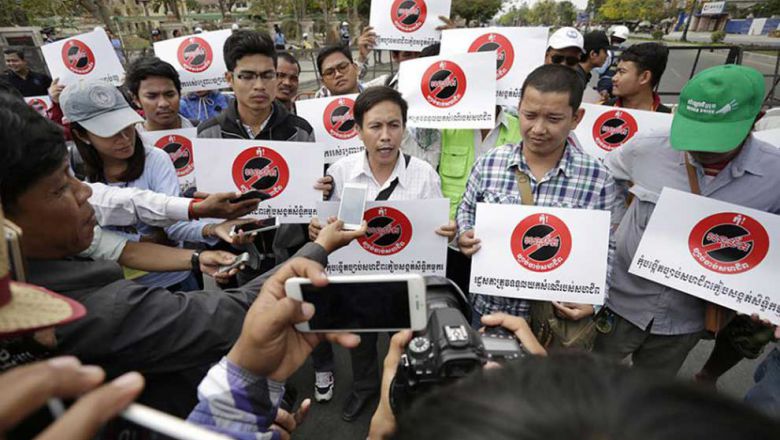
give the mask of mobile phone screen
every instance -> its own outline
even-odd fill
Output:
[[[398,329],[411,328],[407,281],[397,282],[333,283],[321,288],[306,284],[300,285],[303,300],[312,303],[315,307],[315,314],[309,322],[310,330],[319,330]]]
[[[342,220],[346,224],[361,225],[363,218],[366,194],[366,188],[348,187],[350,186],[344,188],[339,209],[339,220]]]
[[[236,226],[236,232],[241,231],[246,233],[251,232],[256,230],[268,228],[276,226],[276,217],[264,219],[256,222],[243,224],[243,225]]]

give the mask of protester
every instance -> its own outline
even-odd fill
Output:
[[[112,31],[107,29],[106,33],[111,44],[121,64],[125,66],[126,58],[124,53],[123,46],[121,39],[115,35]]]
[[[138,132],[168,130],[193,127],[192,123],[186,118],[179,114],[181,85],[178,73],[172,65],[155,57],[142,57],[131,62],[127,69],[125,80],[125,86],[130,93],[135,105],[142,110],[145,121],[136,125]]]
[[[340,30],[340,42],[341,46],[348,48],[350,45],[350,36],[349,25],[346,21],[341,23]]]
[[[198,124],[214,117],[218,115],[230,105],[230,99],[223,93],[218,90],[203,90],[190,93],[182,97],[180,101],[179,112],[183,118]]]
[[[573,69],[576,69],[581,58],[585,53],[583,36],[577,29],[570,27],[562,27],[553,33],[548,40],[548,45],[545,55],[545,64],[561,64]]]
[[[357,97],[353,110],[358,133],[366,148],[365,152],[356,153],[339,160],[328,169],[328,174],[334,178],[331,200],[339,200],[345,184],[351,183],[367,184],[367,200],[416,200],[442,197],[439,178],[434,169],[429,164],[401,152],[401,143],[405,130],[407,110],[407,104],[398,92],[388,87],[379,86],[367,89]],[[352,352],[353,390],[344,407],[342,418],[347,421],[354,421],[379,390],[379,377],[376,346],[377,334],[363,334],[360,345]],[[334,384],[334,358],[332,348],[329,344],[321,344],[312,355],[315,372],[315,400],[322,402],[332,399]],[[452,239],[455,233],[454,222],[436,229],[436,233]],[[315,217],[309,227],[311,240],[317,239],[321,225]]]
[[[286,38],[284,34],[280,28],[278,24],[274,24],[274,49],[281,51],[286,50]]]
[[[668,49],[665,45],[658,43],[639,43],[631,46],[622,52],[612,79],[612,93],[615,97],[606,101],[605,105],[641,110],[653,111],[664,113],[671,113],[671,109],[661,103],[660,97],[655,91],[665,70],[668,58]]]
[[[609,40],[605,32],[601,31],[592,31],[584,35],[584,51],[577,66],[576,71],[583,81],[587,90],[591,79],[593,70],[604,65],[607,59],[607,50],[610,45]]]
[[[619,359],[631,355],[634,366],[674,375],[703,334],[706,301],[679,291],[639,277],[627,271],[662,189],[666,187],[699,194],[711,198],[777,214],[780,210],[775,190],[780,183],[775,170],[780,167],[780,151],[750,135],[753,125],[759,114],[764,94],[763,75],[751,68],[734,65],[725,65],[704,70],[688,82],[681,92],[678,109],[674,116],[671,131],[641,133],[619,149],[607,154],[605,164],[619,183],[633,182],[629,192],[635,197],[622,219],[613,219],[613,223],[620,222],[614,236],[617,251],[612,272],[605,312],[600,317],[599,333],[595,342],[595,351]],[[706,113],[701,109],[714,109]]]
[[[71,122],[71,133],[85,165],[87,180],[93,182],[102,182],[110,185],[142,188],[178,197],[180,190],[174,167],[167,154],[158,148],[144,146],[135,130],[135,124],[143,121],[129,106],[116,88],[98,81],[81,81],[65,88],[60,98],[64,114]],[[179,247],[183,241],[216,244],[220,236],[230,240],[229,232],[234,222],[218,224],[203,221],[179,222],[162,230],[142,223],[136,224],[134,229],[122,229],[123,235],[134,241],[149,241],[168,245],[172,239]],[[151,273],[136,279],[139,283],[150,286],[170,288],[174,290],[195,290],[198,284],[190,272],[173,272],[169,273]]]
[[[307,33],[303,33],[302,38],[302,46],[304,50],[310,50],[314,48],[314,47],[313,43],[309,40],[309,37]]]
[[[610,34],[610,42],[612,47],[608,52],[607,60],[601,68],[597,69],[599,80],[597,84],[597,90],[604,100],[609,99],[612,95],[612,89],[613,85],[612,81],[617,65],[616,51],[622,50],[625,46],[630,33],[629,28],[623,25],[614,26]]]
[[[352,55],[348,48],[340,46],[329,46],[320,50],[317,56],[316,63],[323,85],[315,94],[315,98],[352,94],[363,92],[364,86],[358,81],[358,68],[353,60]]]
[[[4,51],[5,62],[8,69],[5,75],[5,79],[17,89],[24,97],[48,95],[48,89],[52,82],[52,80],[48,75],[30,70],[22,50],[9,48]]]
[[[541,206],[561,206],[584,209],[613,210],[615,203],[615,188],[613,180],[601,164],[570,144],[567,137],[581,120],[584,113],[580,106],[584,86],[574,70],[557,65],[545,65],[534,70],[526,79],[521,90],[519,117],[522,141],[493,149],[475,162],[456,216],[459,236],[458,244],[462,253],[469,257],[480,250],[480,240],[475,236],[474,227],[477,203],[534,204]],[[473,324],[478,327],[481,315],[499,311],[529,319],[530,302],[525,300],[476,294],[473,298],[474,317]],[[553,303],[556,311],[567,319],[578,320],[589,317],[594,311],[593,306],[562,303]],[[530,183],[521,185],[522,180]]]
[[[276,68],[278,84],[276,98],[289,112],[295,114],[295,106],[294,102],[298,93],[299,79],[301,68],[299,61],[293,55],[288,52],[279,52],[277,55],[277,68]]]

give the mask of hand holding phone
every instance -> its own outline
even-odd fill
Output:
[[[254,200],[256,199],[260,201],[266,200],[271,197],[267,194],[258,190],[251,190],[241,194],[241,196],[230,200],[230,203],[239,203],[248,200]]]
[[[341,195],[341,199],[337,218],[344,222],[343,229],[350,230],[356,230],[360,228],[363,218],[367,193],[367,185],[363,184],[349,183],[345,183],[343,191]]]
[[[373,332],[396,331],[406,329],[419,330],[425,327],[427,318],[425,297],[426,287],[422,276],[415,274],[407,275],[376,275],[336,276],[328,278],[328,285],[321,287],[314,286],[309,280],[302,278],[291,278],[286,281],[285,288],[288,297],[313,304],[315,308],[315,315],[309,321],[295,325],[299,332]]]
[[[249,262],[250,258],[249,253],[245,252],[237,256],[231,264],[219,267],[217,273],[226,273],[243,265]]]
[[[263,232],[275,229],[279,227],[278,222],[276,217],[274,217],[233,226],[230,234],[232,236],[238,235],[242,231],[245,235]]]

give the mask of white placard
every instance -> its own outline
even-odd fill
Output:
[[[472,258],[470,292],[505,297],[590,304],[603,304],[607,270],[610,217],[609,211],[545,207],[541,206],[509,205],[478,203],[476,213],[475,236],[481,240],[481,248]]]
[[[585,112],[582,120],[574,131],[579,144],[584,151],[594,157],[603,160],[607,153],[619,148],[639,133],[663,129],[670,130],[673,117],[671,114],[613,107],[584,103],[580,106]]]
[[[496,52],[497,104],[518,107],[521,87],[527,76],[535,69],[544,64],[545,52],[547,47],[548,33],[548,27],[490,27],[486,28],[453,29],[443,31],[441,45],[441,55],[445,55],[485,51]]]
[[[41,50],[52,78],[59,78],[59,84],[68,85],[83,80],[101,80],[116,86],[121,85],[124,79],[125,72],[111,43],[105,31],[101,27],[93,31],[44,45]]]
[[[353,110],[354,102],[358,94],[305,100],[296,102],[296,114],[311,124],[314,129],[316,142],[325,147],[325,163],[330,164],[345,156],[366,150],[357,133],[357,126],[354,119]]]
[[[398,89],[410,106],[407,118],[409,126],[428,128],[495,128],[496,85],[495,64],[496,52],[479,52],[408,60],[400,64]]]
[[[751,134],[758,139],[763,141],[777,148],[780,148],[780,128],[775,128],[773,129],[763,130],[759,131],[755,131]]]
[[[756,313],[762,318],[780,325],[780,294],[777,288],[780,283],[780,249],[771,242],[780,236],[780,216],[668,188],[664,188],[640,242],[629,271],[630,273],[745,314]]]
[[[151,148],[154,147],[163,149],[169,156],[174,164],[179,182],[180,188],[182,194],[188,194],[196,187],[194,167],[194,158],[192,141],[197,138],[197,128],[184,128],[184,129],[138,132],[144,144]]]
[[[347,246],[331,254],[328,260],[327,272],[332,275],[407,273],[446,276],[447,238],[436,234],[435,230],[449,222],[449,199],[436,199],[401,201],[367,201],[364,217],[368,224],[368,231],[365,237],[353,241]],[[323,225],[329,216],[336,216],[338,212],[339,202],[323,202],[318,205],[318,217]]]
[[[370,17],[370,24],[377,36],[375,49],[382,50],[397,50],[417,52],[428,46],[440,42],[441,32],[435,29],[443,24],[439,16],[450,18],[451,0],[375,0],[371,2]]]
[[[48,111],[52,108],[52,103],[51,98],[47,95],[38,96],[26,97],[24,99],[26,103],[44,117],[48,117]]]
[[[230,29],[208,32],[176,38],[154,43],[155,56],[173,65],[179,73],[182,87],[182,94],[202,90],[209,90],[229,87],[225,79],[226,67],[223,55],[223,47],[226,40],[232,33]]]
[[[313,188],[317,179],[322,177],[324,168],[323,149],[315,143],[262,141],[250,140],[193,139],[195,162],[195,177],[200,191],[208,192],[245,191],[257,189],[272,197],[260,203],[259,208],[250,215],[259,218],[278,217],[281,223],[308,223],[316,214],[317,203],[322,200],[322,192]]]

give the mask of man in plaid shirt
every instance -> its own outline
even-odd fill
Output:
[[[520,189],[517,182],[516,169],[529,175],[531,191],[536,205],[556,207],[605,210],[612,211],[616,201],[615,182],[602,164],[569,144],[567,137],[583,118],[584,110],[579,108],[582,100],[583,87],[574,70],[558,65],[543,65],[530,74],[523,85],[519,110],[520,127],[523,141],[516,145],[507,145],[493,149],[479,159],[474,165],[456,217],[459,235],[458,244],[464,255],[471,256],[480,249],[480,240],[474,236],[473,228],[477,203],[521,204]],[[479,326],[481,315],[500,311],[528,319],[530,303],[526,300],[475,294],[473,298],[474,325]],[[574,321],[594,314],[594,306],[553,302],[559,315]]]

